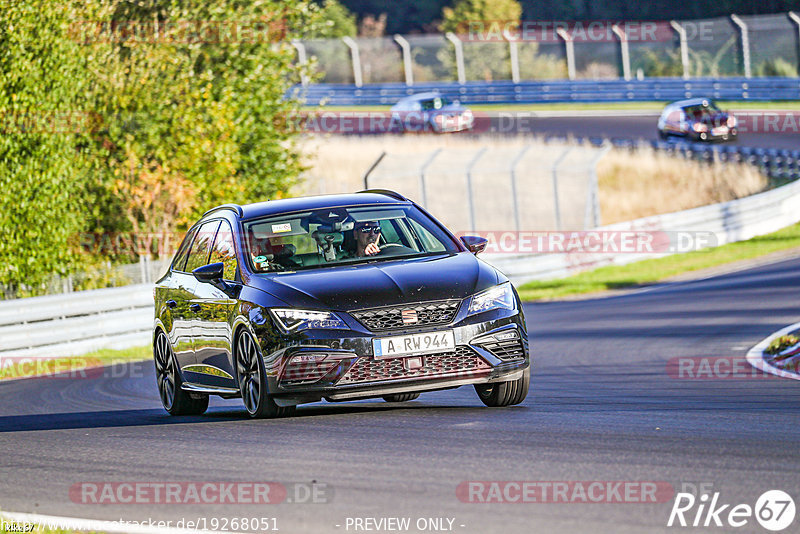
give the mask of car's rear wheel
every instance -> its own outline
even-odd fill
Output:
[[[519,404],[526,398],[529,389],[530,377],[530,368],[524,370],[523,376],[519,379],[502,382],[498,382],[485,384],[476,384],[474,387],[480,399],[486,406],[493,407],[501,407]]]
[[[267,390],[266,372],[256,344],[252,336],[244,330],[238,337],[235,349],[237,376],[240,392],[246,409],[249,415],[254,418],[272,418],[285,416],[294,412],[295,407],[286,407],[278,406]]]
[[[387,402],[405,402],[417,399],[420,395],[420,393],[402,393],[398,394],[383,395],[385,396],[381,397]]]
[[[165,333],[159,331],[154,346],[154,358],[157,383],[162,404],[170,415],[198,415],[204,413],[207,409],[209,400],[208,395],[192,394],[181,389],[182,380],[175,357]]]

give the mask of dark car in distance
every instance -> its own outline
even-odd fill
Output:
[[[287,199],[244,205],[223,205],[209,211],[189,229],[166,274],[156,283],[153,343],[157,384],[164,408],[172,415],[204,413],[210,394],[228,398],[241,397],[251,417],[274,417],[288,414],[300,403],[381,397],[390,402],[412,401],[422,392],[473,385],[481,401],[490,407],[520,404],[528,394],[530,366],[526,326],[518,293],[503,274],[475,256],[487,246],[484,238],[468,237],[457,238],[421,207],[393,191],[373,190],[350,194]]]
[[[738,132],[736,118],[726,111],[721,110],[712,100],[703,98],[695,98],[674,102],[667,105],[662,112],[657,125],[659,137],[664,140],[671,136],[678,136],[697,141],[728,140],[737,138]]]

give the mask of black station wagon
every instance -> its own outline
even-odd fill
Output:
[[[171,415],[204,413],[210,395],[241,399],[252,417],[274,417],[288,414],[300,403],[381,397],[390,402],[410,401],[423,392],[474,385],[481,401],[490,407],[522,403],[529,389],[530,368],[527,335],[522,308],[516,290],[503,274],[476,256],[487,244],[479,237],[456,237],[422,208],[394,191],[372,190],[358,193],[278,200],[246,205],[223,205],[210,210],[188,231],[167,273],[156,283],[153,345],[157,383],[163,406]]]

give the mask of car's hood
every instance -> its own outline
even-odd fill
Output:
[[[467,111],[467,108],[459,104],[448,104],[439,109],[435,110],[429,110],[428,113],[435,114],[458,114]]]
[[[252,276],[250,284],[298,308],[348,310],[403,303],[451,298],[463,298],[505,280],[495,269],[468,253],[446,255],[400,260],[388,260],[348,266],[329,267],[291,273],[280,273]]]
[[[718,126],[724,124],[727,120],[729,116],[727,112],[720,112],[713,114],[707,114],[702,117],[699,122],[703,123],[710,126]]]

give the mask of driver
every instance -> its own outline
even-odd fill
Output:
[[[358,257],[371,256],[379,253],[380,251],[378,244],[381,234],[380,224],[376,221],[362,221],[355,224],[353,229],[356,246],[355,255]]]

